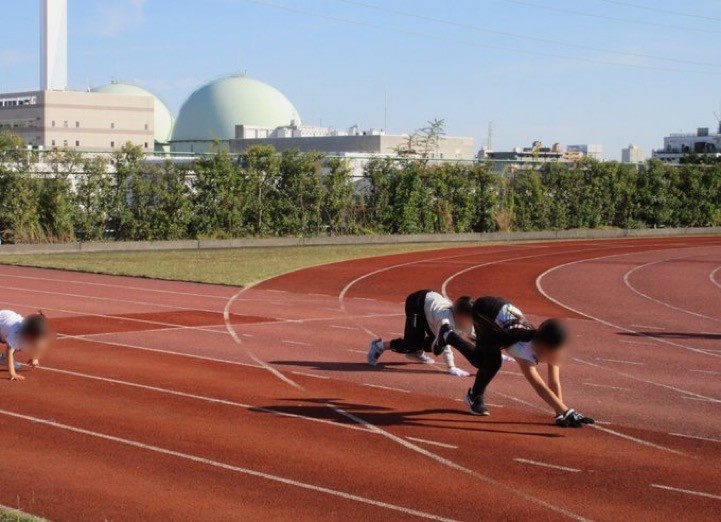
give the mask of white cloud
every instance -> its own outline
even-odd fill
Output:
[[[93,32],[101,36],[108,37],[116,36],[127,30],[134,28],[142,24],[145,20],[145,10],[148,0],[105,0],[97,6],[97,15],[92,28]]]

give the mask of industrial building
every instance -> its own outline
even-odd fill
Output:
[[[664,138],[664,145],[663,149],[653,151],[652,158],[676,164],[685,156],[690,154],[694,154],[711,157],[721,157],[721,124],[719,124],[718,133],[711,133],[709,128],[699,128],[696,133],[682,133],[672,134]]]
[[[293,147],[302,151],[317,151],[332,155],[352,157],[377,155],[394,156],[408,141],[408,135],[387,135],[381,130],[361,131],[355,127],[344,133],[331,128],[305,126],[297,109],[285,95],[272,86],[244,75],[227,76],[210,82],[193,92],[183,104],[176,120],[167,105],[155,95],[142,87],[116,81],[84,91],[68,90],[67,40],[68,0],[40,0],[41,16],[41,45],[40,84],[38,90],[0,95],[0,131],[9,131],[21,137],[31,149],[65,148],[93,152],[113,152],[129,142],[148,152],[173,153],[179,155],[201,154],[221,150],[241,152],[254,145],[273,145],[279,152]],[[475,153],[472,138],[442,137],[429,155],[433,159],[472,159]]]
[[[345,131],[337,131],[329,127],[318,127],[304,126],[294,122],[290,125],[274,128],[243,125],[236,125],[236,138],[230,141],[230,150],[234,152],[242,152],[253,146],[260,145],[269,145],[280,151],[291,149],[297,149],[303,152],[318,151],[331,156],[346,157],[381,156],[392,157],[400,155],[398,151],[407,146],[409,138],[407,135],[386,135],[384,131],[374,130],[362,131],[356,125]],[[434,150],[428,151],[429,159],[446,160],[459,160],[472,158],[474,154],[474,143],[472,138],[452,137],[444,137],[439,139]]]

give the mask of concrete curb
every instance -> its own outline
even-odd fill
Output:
[[[454,234],[428,234],[406,235],[318,237],[300,238],[258,238],[223,240],[206,240],[85,243],[0,245],[0,256],[22,254],[55,254],[105,252],[151,252],[164,251],[278,247],[360,245],[411,243],[500,242],[557,240],[607,239],[655,237],[700,236],[721,235],[721,227],[703,228],[651,229],[613,230],[577,230],[526,232],[509,232]]]

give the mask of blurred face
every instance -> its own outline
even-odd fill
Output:
[[[471,332],[473,325],[473,321],[471,315],[465,315],[459,314],[455,319],[456,324],[457,328],[465,332]]]
[[[51,343],[52,339],[52,335],[48,335],[33,339],[23,339],[23,351],[33,358],[38,359],[45,355]]]
[[[534,343],[533,348],[539,362],[560,366],[565,360],[567,352],[565,345],[559,348],[553,349],[541,343]]]

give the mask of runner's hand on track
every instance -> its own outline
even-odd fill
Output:
[[[40,367],[40,363],[39,360],[35,359],[31,359],[27,364],[29,367],[34,368],[38,368]]]
[[[25,377],[21,375],[13,375],[9,377],[11,381],[16,381],[20,382],[25,380]]]
[[[448,369],[448,373],[451,375],[459,377],[469,377],[470,373],[466,371],[456,367],[453,367]]]
[[[554,419],[557,426],[564,427],[580,428],[585,424],[593,424],[595,423],[594,419],[585,416],[581,413],[576,411],[573,409],[568,409],[565,413],[557,415]]]

